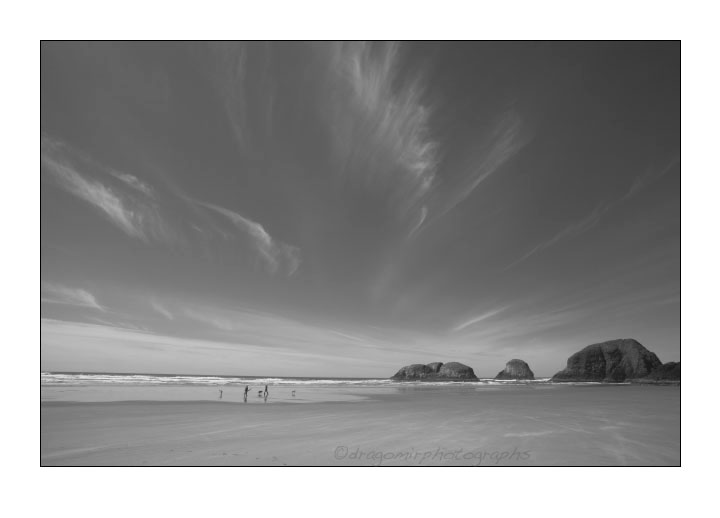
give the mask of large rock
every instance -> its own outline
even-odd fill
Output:
[[[470,367],[458,362],[448,362],[441,366],[437,374],[438,378],[468,380],[476,380],[478,379],[474,373],[473,369]]]
[[[590,381],[621,382],[633,378],[643,378],[661,365],[659,358],[635,340],[631,339],[619,339],[591,345],[574,354],[568,359],[566,368],[553,376],[552,381]]]
[[[428,377],[434,377],[437,375],[437,371],[433,371],[430,365],[418,364],[413,364],[401,368],[391,379],[406,380],[417,380],[424,379]]]
[[[511,359],[506,365],[504,370],[499,372],[495,378],[498,380],[534,380],[534,374],[527,363],[525,361],[517,359]]]
[[[660,366],[654,370],[649,374],[648,378],[658,380],[680,380],[681,375],[681,371],[680,362],[669,362]]]
[[[434,362],[426,365],[426,367],[430,369],[431,372],[437,374],[443,365],[443,363],[441,362]]]
[[[680,383],[680,362],[669,362],[659,366],[646,376],[641,378],[632,379],[631,382],[642,383],[664,384],[663,383],[671,384]]]
[[[426,365],[420,364],[414,364],[401,368],[391,379],[395,380],[420,381],[451,381],[456,380],[461,381],[465,380],[474,381],[478,379],[475,375],[472,368],[463,364],[456,362],[443,363],[439,362],[435,362]]]

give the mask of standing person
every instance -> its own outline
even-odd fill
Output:
[[[265,389],[263,394],[264,396],[265,402],[267,399],[269,394],[268,389],[268,385],[265,385]]]
[[[247,399],[249,390],[249,386],[246,385],[244,392],[244,402],[247,402]]]
[[[223,394],[223,390],[221,389],[219,389],[219,399],[222,399]]]

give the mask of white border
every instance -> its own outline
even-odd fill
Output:
[[[715,238],[717,234],[717,161],[712,154],[717,147],[717,16],[703,3],[605,1],[580,7],[580,2],[414,2],[365,1],[340,7],[340,2],[246,2],[148,2],[120,2],[101,7],[98,2],[27,2],[5,5],[3,59],[3,103],[8,110],[2,129],[8,161],[4,162],[5,185],[3,267],[10,288],[5,294],[2,316],[9,331],[4,341],[5,398],[6,496],[26,514],[80,515],[101,514],[106,516],[232,513],[242,515],[297,513],[344,515],[430,513],[511,513],[604,515],[608,513],[677,515],[691,503],[701,508],[712,493],[716,400],[709,383],[694,378],[687,365],[697,366],[699,378],[715,374],[699,367],[715,365],[716,332],[715,328],[718,286]],[[682,333],[686,376],[683,388],[683,469],[505,469],[495,470],[447,469],[254,469],[75,469],[39,468],[38,369],[39,317],[39,176],[38,167],[39,103],[39,39],[223,39],[324,39],[387,38],[406,39],[682,39],[683,59],[683,252]]]

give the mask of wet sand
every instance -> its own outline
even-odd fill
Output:
[[[213,387],[136,387],[105,391],[95,387],[55,390],[43,388],[41,407],[41,465],[467,465],[680,465],[680,388],[675,386],[607,385],[542,385],[487,387],[423,387],[418,385],[394,388],[297,388],[299,397],[290,398],[291,387],[271,388],[267,403],[253,395],[245,405],[238,390],[225,391],[222,402]]]

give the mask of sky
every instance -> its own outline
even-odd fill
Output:
[[[527,361],[537,376],[550,376],[564,367],[568,356],[589,344],[617,338],[635,338],[666,362],[680,360],[680,48],[679,42],[177,42],[173,43],[43,42],[41,49],[41,370],[50,371],[176,373],[272,376],[389,377],[405,364],[456,361],[472,366],[478,376],[494,376],[513,357]]]

